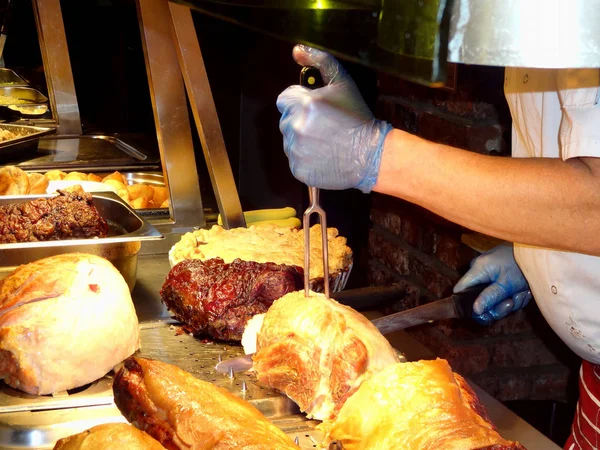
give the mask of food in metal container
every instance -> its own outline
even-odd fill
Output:
[[[123,415],[130,421],[159,441],[165,447],[171,449],[196,449],[200,450],[219,449],[290,450],[299,448],[283,431],[267,420],[261,412],[249,403],[226,390],[211,383],[203,381],[176,366],[155,360],[135,357],[130,357],[116,374],[113,386],[115,403]]]
[[[132,425],[118,422],[98,425],[82,432],[59,440],[56,444],[53,450],[95,450],[99,449],[106,450],[164,450],[164,447],[157,441],[144,432],[139,430]]]
[[[236,260],[228,264],[218,257],[204,261],[196,259],[185,260],[173,267],[163,285],[160,294],[163,302],[175,317],[186,325],[186,329],[190,332],[207,335],[220,340],[240,340],[247,321],[254,315],[266,312],[274,301],[287,293],[300,289],[303,284],[302,272],[296,267],[272,263],[261,263]]]
[[[309,418],[324,420],[333,418],[347,399],[357,390],[361,383],[389,365],[399,362],[400,358],[388,341],[369,320],[353,309],[327,298],[322,294],[312,292],[308,299],[302,290],[289,293],[274,302],[262,319],[262,325],[255,325],[244,332],[243,343],[256,342],[256,352],[253,358],[253,369],[260,383],[281,391],[294,401]]]
[[[140,344],[138,320],[127,283],[117,269],[106,259],[92,255],[80,253],[69,253],[41,259],[19,267],[0,283],[0,376],[9,386],[34,395],[50,394],[82,386],[102,377],[139,348]]]
[[[18,136],[19,135],[14,132],[9,130],[4,129],[0,129],[0,142],[17,138]]]
[[[274,225],[252,226],[245,228],[235,228],[227,230],[215,224],[211,229],[201,229],[186,233],[169,251],[169,261],[172,266],[185,259],[198,259],[205,260],[218,257],[229,263],[238,258],[245,261],[271,262],[304,268],[304,232],[293,228],[284,228]],[[352,266],[352,251],[347,245],[346,238],[339,236],[337,228],[328,227],[329,274],[332,291],[342,290]],[[317,290],[317,286],[323,278],[323,268],[321,246],[321,226],[317,224],[310,228],[311,240],[310,275],[313,282],[313,290]]]
[[[66,180],[94,181],[103,183],[117,194],[134,209],[161,208],[168,208],[169,204],[169,195],[165,186],[159,186],[141,183],[129,183],[125,176],[118,171],[112,173],[103,177],[101,177],[93,173],[71,172],[65,172],[57,169],[49,171],[45,174],[51,181]]]
[[[4,95],[0,95],[0,105],[12,105],[27,104],[31,104],[31,101],[27,99],[15,97],[13,96]]]
[[[481,449],[526,450],[520,443],[503,439],[495,428],[473,390],[461,376],[453,372],[447,361],[439,359],[431,361],[420,361],[390,365],[364,382],[360,387],[345,403],[334,421],[319,426],[327,431],[323,445],[333,444],[333,448],[341,448],[347,450],[398,449]]]
[[[92,196],[82,191],[76,192],[66,192],[61,191],[58,196],[51,198],[41,198],[23,203],[17,203],[0,206],[0,243],[12,243],[102,237],[106,237],[108,233],[108,225],[105,219],[101,217],[93,202]]]

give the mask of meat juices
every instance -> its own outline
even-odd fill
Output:
[[[161,298],[174,317],[187,325],[188,329],[195,334],[206,334],[216,339],[228,341],[240,341],[247,321],[254,315],[266,312],[273,302],[287,293],[301,289],[303,285],[303,271],[297,267],[271,263],[258,263],[236,259],[228,265],[220,257],[204,261],[195,259],[184,260],[172,268],[161,290]]]
[[[0,243],[13,243],[99,237],[106,237],[108,233],[108,224],[99,214],[94,204],[92,195],[84,192],[59,192],[60,196],[49,198],[41,198],[24,203],[0,206]]]

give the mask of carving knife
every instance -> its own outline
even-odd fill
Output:
[[[383,335],[411,327],[435,321],[456,318],[471,319],[473,314],[472,306],[479,293],[488,285],[481,285],[472,287],[443,299],[393,314],[374,319],[371,321]],[[221,361],[216,366],[217,371],[223,373],[231,373],[249,370],[252,366],[253,353]],[[347,299],[350,291],[343,291]]]

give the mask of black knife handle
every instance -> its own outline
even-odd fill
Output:
[[[301,69],[300,76],[300,85],[312,89],[316,89],[324,86],[323,80],[319,70],[315,67],[311,66],[305,66]]]
[[[490,285],[486,284],[482,284],[473,286],[452,295],[452,300],[457,316],[457,317],[471,319],[473,318],[473,303],[484,289]]]

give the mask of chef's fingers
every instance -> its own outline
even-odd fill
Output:
[[[287,88],[282,92],[279,95],[276,102],[276,106],[280,113],[284,114],[288,110],[293,107],[302,105],[311,95],[311,90],[305,87],[298,85],[294,85]]]
[[[484,314],[473,316],[473,320],[477,322],[478,324],[482,325],[487,326],[491,325],[494,321],[494,320],[490,314],[491,313],[484,313]]]
[[[524,307],[528,304],[532,297],[531,291],[529,290],[525,290],[514,295],[513,298],[514,306],[513,311],[515,311]]]
[[[478,296],[473,305],[473,311],[475,315],[479,315],[485,312],[489,312],[501,302],[512,296],[506,287],[502,284],[495,282],[486,287]]]
[[[462,277],[456,284],[453,289],[453,292],[456,293],[460,292],[470,287],[482,284],[487,284],[496,281],[492,279],[488,270],[481,269],[481,268],[476,266],[472,266]]]
[[[499,320],[504,318],[514,310],[514,302],[512,298],[504,300],[491,309],[489,313],[494,320]]]
[[[302,44],[297,44],[293,50],[293,57],[296,62],[303,66],[312,66],[318,68],[325,84],[331,84],[342,80],[347,77],[347,75],[344,69],[334,57],[328,53]]]

